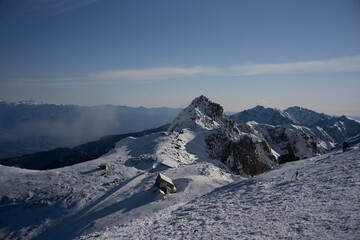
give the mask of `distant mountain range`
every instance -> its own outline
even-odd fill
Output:
[[[172,132],[181,132],[188,129],[200,136],[206,147],[201,150],[203,154],[215,159],[219,159],[224,163],[234,172],[238,174],[255,175],[269,169],[277,164],[311,157],[323,154],[341,145],[343,141],[348,141],[359,136],[360,132],[360,122],[343,116],[339,117],[334,117],[321,113],[317,113],[311,110],[298,107],[292,107],[283,111],[275,108],[265,108],[260,106],[232,115],[228,117],[220,105],[212,102],[203,95],[193,100],[188,107],[181,111],[172,123],[159,128],[131,134],[113,135],[73,148],[62,148],[33,154],[29,154],[19,157],[12,157],[0,160],[0,164],[33,169],[51,169],[70,165],[94,159],[110,151],[113,144],[121,139],[131,136],[138,137],[150,133],[163,131]],[[144,121],[137,115],[139,119],[134,118],[139,109],[129,108],[127,112],[133,111],[134,121]],[[39,105],[57,109],[62,106],[55,106]],[[65,110],[69,111],[70,107],[78,108],[74,106],[65,106]],[[172,114],[176,110],[165,109]],[[117,108],[112,106],[97,107],[101,109],[108,107]],[[98,112],[99,118],[105,115]],[[149,109],[143,109],[139,112],[149,111]]]
[[[208,238],[230,236],[235,239],[245,236],[249,238],[300,238],[305,236],[312,239],[328,239],[330,235],[340,239],[350,239],[358,229],[359,195],[359,171],[360,122],[343,116],[334,117],[295,106],[284,111],[260,106],[242,112],[230,117],[225,114],[223,107],[204,96],[196,98],[168,124],[156,129],[134,133],[108,136],[71,149],[63,148],[0,160],[1,164],[20,167],[9,167],[0,165],[0,239],[82,239],[185,238],[201,238],[205,234]],[[343,153],[341,147],[343,141],[348,141],[351,147]],[[280,166],[278,164],[305,158],[309,159]],[[38,169],[47,171],[35,171],[22,168]],[[154,187],[160,176],[161,183]],[[304,235],[304,229],[312,234]],[[267,232],[262,232],[267,225]]]
[[[10,102],[0,101],[0,158],[10,157],[52,149],[60,147],[72,147],[90,141],[96,140],[103,136],[107,135],[122,134],[141,131],[152,128],[155,128],[171,122],[182,109],[164,108],[146,108],[142,107],[136,108],[131,107],[106,105],[90,107],[86,106],[66,105],[59,105],[40,103],[32,101]]]
[[[108,152],[114,143],[128,136],[138,137],[148,133],[163,131],[180,131],[200,126],[201,130],[209,132],[204,139],[208,149],[204,150],[211,158],[220,159],[234,171],[240,174],[255,175],[277,164],[311,157],[323,154],[339,146],[344,142],[358,137],[360,133],[360,122],[343,116],[336,117],[299,107],[291,107],[283,111],[278,109],[258,106],[227,117],[221,106],[212,102],[204,96],[197,98],[185,109],[178,114],[179,109],[161,108],[152,109],[108,106],[84,107],[69,105],[59,105],[41,104],[32,102],[10,103],[0,102],[0,109],[2,113],[0,121],[4,133],[0,139],[0,145],[2,152],[0,163],[4,165],[33,169],[49,169],[71,165],[77,163],[94,159]],[[94,138],[103,133],[113,133],[147,128],[167,123],[173,121],[168,130],[166,126],[155,129],[127,134],[112,135],[72,148],[59,148],[49,151],[50,146],[72,146],[81,141],[86,142],[86,138]],[[9,153],[29,151],[30,147],[35,153],[38,149],[47,151],[16,157],[3,158]],[[9,140],[6,136],[14,138]]]

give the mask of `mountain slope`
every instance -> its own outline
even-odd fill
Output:
[[[152,214],[163,209],[176,207],[203,195],[240,177],[232,175],[228,170],[245,176],[258,174],[269,169],[276,164],[267,144],[258,136],[240,132],[234,123],[227,119],[221,106],[202,96],[193,101],[174,121],[167,132],[157,132],[143,136],[125,138],[116,143],[115,148],[98,159],[62,168],[45,171],[34,171],[0,166],[0,184],[4,187],[0,189],[0,208],[2,212],[0,219],[0,237],[28,239],[70,239],[75,236],[102,229],[106,225],[124,224],[137,218]],[[153,185],[159,172],[171,178],[179,192],[169,195],[165,201],[156,198],[157,194]],[[102,163],[108,163],[109,170],[101,170],[97,167]],[[244,143],[251,148],[244,147]]]
[[[348,118],[344,116],[338,117],[332,117],[322,113],[318,113],[308,109],[297,107],[291,107],[283,111],[278,109],[269,108],[265,108],[261,106],[241,112],[229,117],[238,123],[241,130],[249,132],[257,132],[262,135],[279,156],[280,163],[302,159],[319,155],[327,152],[351,138],[360,134],[360,122],[356,120]]]
[[[335,152],[315,158],[284,164],[264,174],[228,185],[174,209],[165,209],[143,218],[139,218],[132,222],[116,226],[97,232],[79,237],[80,240],[91,239],[185,239],[203,238],[208,239],[350,239],[360,239],[360,177],[358,173],[360,169],[360,151],[358,146],[345,153]],[[295,179],[295,171],[299,171],[299,176]]]
[[[300,124],[298,125],[309,126],[317,126],[319,122],[329,121],[332,117],[323,113],[318,113],[314,111],[296,106],[294,107],[290,107],[283,111],[288,114]]]

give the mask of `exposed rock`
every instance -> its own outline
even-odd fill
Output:
[[[264,137],[269,145],[279,154],[279,163],[281,163],[303,159],[323,154],[329,151],[334,145],[328,144],[316,137],[316,136],[309,128],[298,126],[291,125],[287,126],[274,126],[266,124],[258,124],[253,122],[247,124],[258,130]]]
[[[239,174],[252,176],[260,174],[268,170],[275,165],[276,161],[275,157],[271,153],[267,145],[264,141],[259,143],[261,145],[255,143],[252,138],[247,135],[245,135],[242,139],[236,142],[232,142],[231,147],[230,145],[231,157],[227,159],[227,163],[234,172]],[[274,163],[273,165],[269,165],[263,158],[259,152],[259,146],[261,146],[261,149],[267,152],[268,156]],[[262,147],[265,146],[265,149]]]
[[[280,155],[279,160],[280,163],[302,159],[323,154],[329,151],[344,141],[360,134],[360,122],[343,116],[339,117],[332,117],[322,113],[318,113],[311,110],[299,107],[292,107],[283,111],[271,108],[265,108],[261,106],[256,107],[231,116],[238,124],[239,129],[244,132],[263,136],[274,151]]]
[[[211,102],[206,96],[200,96],[192,101],[190,105],[184,109],[169,127],[169,131],[181,131],[186,128],[196,131],[200,131],[206,133],[205,141],[207,148],[207,153],[210,158],[217,159],[228,165],[229,169],[235,173],[248,176],[259,174],[269,169],[277,164],[277,161],[265,139],[262,135],[250,129],[246,132],[241,132],[238,127],[235,121],[229,119],[225,114],[223,109],[219,104]]]
[[[205,96],[201,95],[200,97],[194,99],[189,106],[184,109],[180,113],[170,126],[168,131],[181,131],[181,129],[188,128],[194,130],[198,128],[205,130],[213,130],[229,124],[229,120],[225,114],[222,107],[218,104],[211,101]]]

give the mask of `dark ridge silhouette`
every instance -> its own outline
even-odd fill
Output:
[[[53,150],[38,152],[39,153],[29,154],[23,155],[23,156],[0,159],[0,164],[7,166],[13,166],[27,169],[38,170],[43,170],[59,168],[76,164],[84,162],[95,159],[105,154],[110,151],[115,143],[120,140],[130,136],[135,137],[140,137],[148,134],[162,131],[166,131],[170,124],[167,124],[160,127],[156,128],[133,133],[113,135],[108,135],[103,137],[96,141],[89,142],[72,148],[57,148]]]

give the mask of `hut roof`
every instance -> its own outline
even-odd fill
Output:
[[[163,160],[161,163],[161,164],[171,168],[177,168],[178,166],[174,161],[170,160],[166,159],[168,160]]]
[[[165,181],[171,184],[171,185],[175,185],[174,184],[170,178],[161,173],[159,173],[158,178],[160,177],[160,179]]]

